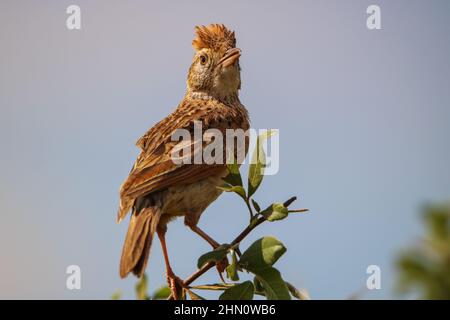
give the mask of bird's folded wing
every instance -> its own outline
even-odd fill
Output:
[[[123,185],[121,189],[121,196],[135,198],[153,192],[164,189],[173,185],[182,184],[189,184],[213,175],[218,174],[224,170],[224,164],[175,164],[170,158],[162,162],[159,162],[149,167],[136,171],[132,171],[128,178]]]
[[[191,150],[187,157],[184,153],[180,159],[175,159],[178,152],[174,152],[180,147],[180,142],[167,140],[149,152],[144,149],[137,159],[128,177],[121,186],[120,195],[121,201],[118,216],[119,221],[125,216],[130,209],[135,199],[144,195],[161,190],[165,189],[174,185],[193,183],[208,177],[225,173],[225,164],[195,164],[194,159],[203,153],[203,148],[207,143],[203,141],[188,140],[183,142],[182,146],[183,150]],[[181,161],[189,159],[188,163]]]

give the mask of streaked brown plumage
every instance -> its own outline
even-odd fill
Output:
[[[175,164],[171,158],[171,152],[177,142],[171,141],[171,135],[176,130],[182,128],[193,131],[194,121],[201,121],[203,129],[216,128],[225,134],[225,129],[249,129],[249,121],[246,109],[239,101],[238,94],[241,85],[239,64],[240,50],[235,48],[236,43],[235,34],[223,25],[214,24],[207,26],[196,27],[196,38],[192,43],[196,51],[188,75],[186,95],[174,112],[154,126],[136,142],[141,151],[128,177],[120,188],[120,204],[117,218],[120,222],[131,209],[131,218],[123,249],[120,266],[120,276],[124,277],[131,272],[140,277],[144,273],[154,233],[157,232],[161,242],[166,264],[169,283],[173,290],[176,280],[169,263],[164,238],[168,222],[177,216],[184,216],[186,224],[215,247],[217,243],[196,226],[200,216],[207,206],[221,194],[217,187],[223,183],[221,179],[228,173],[225,164]]]

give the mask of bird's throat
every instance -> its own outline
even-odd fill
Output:
[[[215,93],[210,93],[202,91],[188,91],[187,96],[192,99],[209,100],[215,100],[217,101],[231,106],[240,103],[238,92],[231,92],[225,95],[223,95]]]

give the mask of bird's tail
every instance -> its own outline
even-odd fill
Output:
[[[120,264],[120,275],[123,279],[131,272],[140,278],[144,273],[147,263],[154,234],[158,225],[161,215],[161,211],[159,207],[153,206],[144,208],[138,212],[133,212],[128,229],[122,252]]]

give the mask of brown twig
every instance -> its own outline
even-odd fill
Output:
[[[187,287],[193,282],[205,273],[215,266],[216,262],[209,262],[196,271],[183,281],[183,285]],[[238,244],[254,229],[267,219],[264,217],[259,217],[256,222],[252,223],[245,228],[231,243],[232,246]],[[288,207],[298,198],[294,196],[284,202],[284,207]],[[171,294],[168,298],[168,300],[173,300],[173,296]]]

